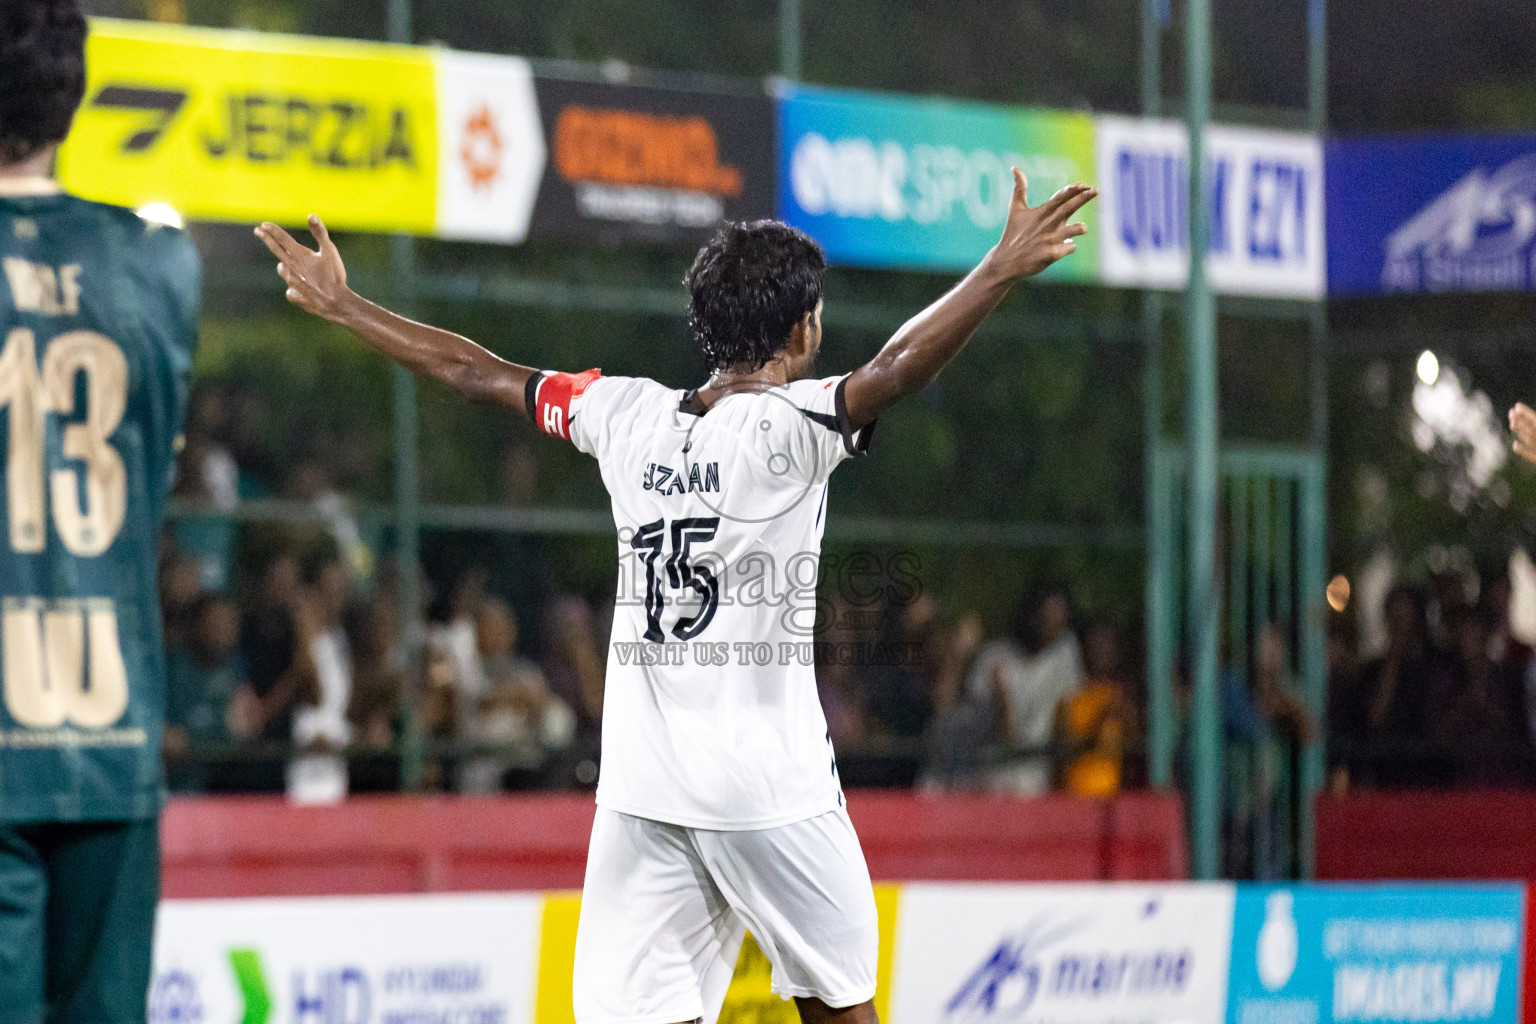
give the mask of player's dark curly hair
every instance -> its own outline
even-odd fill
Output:
[[[62,141],[68,133],[75,112],[84,94],[86,20],[74,0],[0,0],[0,164],[13,164],[29,158],[48,145]]]
[[[710,371],[732,367],[756,370],[787,346],[792,327],[816,307],[822,296],[825,259],[822,249],[805,233],[776,220],[763,220],[746,223],[726,222],[700,251],[683,281],[690,292],[689,324]]]

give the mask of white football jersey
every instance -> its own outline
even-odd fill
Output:
[[[604,377],[594,370],[579,374],[538,374],[527,386],[528,412],[539,430],[568,440],[598,459],[617,527],[620,570],[605,685],[598,805],[627,814],[695,828],[730,830],[772,828],[812,817],[842,806],[842,794],[815,677],[816,589],[829,474],[840,461],[866,449],[873,427],[851,431],[842,398],[843,376],[726,394],[706,411],[694,395],[641,378]]]

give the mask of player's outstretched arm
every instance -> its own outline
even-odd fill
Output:
[[[266,222],[254,229],[257,236],[279,260],[277,271],[287,286],[286,298],[301,308],[349,329],[367,344],[416,373],[438,379],[474,400],[505,404],[526,415],[525,385],[535,370],[505,360],[465,337],[404,318],[358,295],[347,286],[345,266],[320,217],[310,215],[309,226],[320,246],[319,251],[309,250],[276,224]]]
[[[1014,167],[1014,192],[1002,238],[979,264],[949,292],[903,325],[872,360],[851,373],[843,390],[850,424],[856,430],[874,421],[883,410],[902,397],[920,391],[933,381],[946,364],[962,349],[981,322],[992,312],[1017,281],[1035,275],[1076,249],[1074,238],[1086,232],[1086,227],[1069,219],[1098,194],[1096,189],[1084,184],[1069,185],[1035,208],[1027,206],[1025,177]]]
[[[1513,452],[1530,462],[1536,463],[1536,411],[1523,403],[1517,403],[1509,412],[1509,424],[1514,435]]]

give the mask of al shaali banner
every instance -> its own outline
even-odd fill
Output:
[[[92,21],[87,53],[87,93],[70,137],[60,154],[59,175],[66,188],[88,198],[130,206],[165,201],[190,218],[242,222],[269,219],[296,224],[315,211],[338,228],[518,242],[525,236],[545,155],[529,67],[524,60],[391,45],[99,19]]]
[[[1536,290],[1536,134],[1512,135],[1399,137],[1332,141],[1328,144],[1329,293],[1348,295],[1518,291]]]

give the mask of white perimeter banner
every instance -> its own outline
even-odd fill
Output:
[[[532,1020],[542,898],[539,894],[167,901],[159,910],[149,1014],[150,1024],[524,1024]]]
[[[515,244],[525,239],[546,160],[546,149],[531,67],[525,59],[443,50],[434,52],[437,96],[438,162],[436,234],[440,237]]]
[[[1303,134],[1212,125],[1207,131],[1205,165],[1213,196],[1208,272],[1214,291],[1227,294],[1309,299],[1321,298],[1326,292],[1324,161],[1322,144],[1316,137]],[[1095,126],[1100,195],[1100,273],[1106,285],[1182,289],[1188,274],[1188,135],[1180,122],[1101,116]]]
[[[889,1024],[1221,1024],[1224,1018],[1235,895],[1232,884],[1060,885],[915,884],[904,887],[897,928]]]

